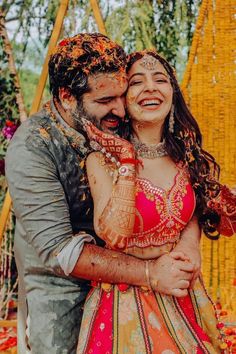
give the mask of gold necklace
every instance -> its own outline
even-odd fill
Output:
[[[132,135],[131,134],[130,140],[134,147],[137,154],[137,156],[144,158],[150,159],[154,159],[159,157],[163,157],[168,155],[166,148],[165,140],[157,144],[147,145],[144,143],[140,142],[137,138]]]

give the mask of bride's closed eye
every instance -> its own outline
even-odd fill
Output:
[[[130,82],[129,82],[128,86],[130,87],[131,86],[138,85],[142,83],[142,81],[140,80],[135,80]]]

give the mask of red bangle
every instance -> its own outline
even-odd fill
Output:
[[[126,164],[126,163],[130,164],[137,165],[141,164],[143,167],[143,164],[141,160],[132,158],[123,158],[125,159],[121,159],[119,162],[122,164]]]

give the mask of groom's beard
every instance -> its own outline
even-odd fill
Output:
[[[84,130],[83,125],[81,118],[85,118],[87,120],[91,122],[99,129],[101,129],[100,122],[94,115],[88,113],[84,107],[83,104],[82,100],[77,102],[77,105],[74,111],[71,111],[71,115],[73,120],[74,126],[77,131],[81,131],[81,129]]]
[[[102,120],[108,118],[113,118],[113,117],[119,120],[119,126],[114,129],[110,128],[108,129],[107,127],[106,132],[113,134],[117,134],[121,135],[123,129],[122,118],[118,117],[111,113],[109,113],[103,117],[99,119],[95,116],[91,114],[88,113],[84,107],[82,100],[81,100],[77,102],[76,110],[70,112],[73,120],[74,126],[77,131],[81,131],[81,128],[83,131],[83,124],[80,118],[84,118],[89,121],[93,123],[99,130],[103,130],[104,132],[104,128],[102,126]]]

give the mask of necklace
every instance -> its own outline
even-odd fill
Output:
[[[132,135],[131,134],[130,140],[133,145],[138,156],[143,158],[152,159],[159,157],[167,156],[168,155],[166,149],[165,140],[157,144],[146,145],[145,143],[140,142],[137,138]]]

